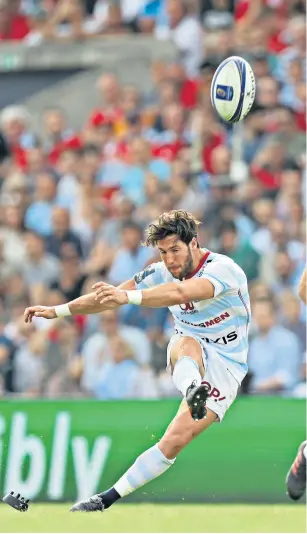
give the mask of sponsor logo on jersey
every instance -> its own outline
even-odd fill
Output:
[[[193,323],[180,319],[180,320],[186,324],[197,327],[210,328],[208,327],[213,326],[229,318],[230,318],[230,314],[227,312],[225,312],[214,318],[204,322],[198,323]],[[194,312],[195,308],[192,302],[188,304],[194,307],[188,307],[187,310]],[[183,309],[182,306],[187,306],[185,305],[180,305],[180,308]]]
[[[206,338],[208,337],[203,338],[207,343],[227,345],[238,338],[238,335],[236,331],[232,331],[226,335],[218,337],[218,338],[214,339]]]
[[[214,318],[209,320],[204,323],[206,327],[214,326],[216,324],[220,323],[220,322],[225,320],[230,317],[230,314],[227,312],[225,312],[220,315]]]

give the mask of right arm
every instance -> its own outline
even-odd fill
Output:
[[[299,296],[304,303],[306,304],[307,297],[306,296],[306,268],[305,268],[302,276],[300,281],[299,288]]]
[[[69,302],[68,305],[71,315],[88,315],[102,312],[114,307],[116,306],[102,305],[96,298],[97,296],[95,292],[94,292],[81,296],[74,300]],[[24,319],[26,323],[31,323],[34,316],[35,317],[42,317],[46,319],[53,319],[58,317],[56,312],[55,307],[38,306],[27,307],[24,313]],[[131,279],[118,286],[119,289],[128,290],[132,290],[136,289],[135,283],[133,279]]]

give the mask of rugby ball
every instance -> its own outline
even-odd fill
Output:
[[[251,67],[247,61],[240,57],[233,56],[224,60],[217,69],[212,80],[211,89],[211,101],[213,106],[217,113],[224,121],[232,123],[242,120],[249,112],[255,99],[256,87],[254,74]]]

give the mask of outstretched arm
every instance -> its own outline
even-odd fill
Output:
[[[126,288],[116,288],[110,285],[101,282],[95,285],[96,292],[102,305],[113,304],[122,305],[130,303],[138,304],[142,306],[157,308],[167,307],[194,301],[209,299],[214,297],[214,285],[207,279],[193,279],[180,282],[173,282],[159,285],[152,288],[132,291]]]
[[[306,268],[305,268],[302,276],[300,281],[299,288],[299,296],[304,303],[306,304],[307,297],[306,294]]]
[[[68,308],[68,313],[65,315],[85,315],[99,313],[108,309],[116,308],[119,306],[114,303],[102,304],[97,300],[95,291],[89,294],[83,295],[67,304]],[[59,317],[57,313],[59,307],[35,306],[27,308],[24,313],[24,319],[26,323],[31,323],[34,316],[35,317],[42,317],[48,319],[53,319]],[[122,283],[117,289],[124,290],[135,290],[135,283],[133,279]]]

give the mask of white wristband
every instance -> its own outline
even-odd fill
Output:
[[[142,301],[142,291],[140,290],[133,290],[129,291],[126,291],[127,296],[128,298],[128,302],[129,304],[140,305]]]
[[[68,304],[65,304],[61,305],[55,306],[55,312],[57,317],[59,318],[72,315]]]

